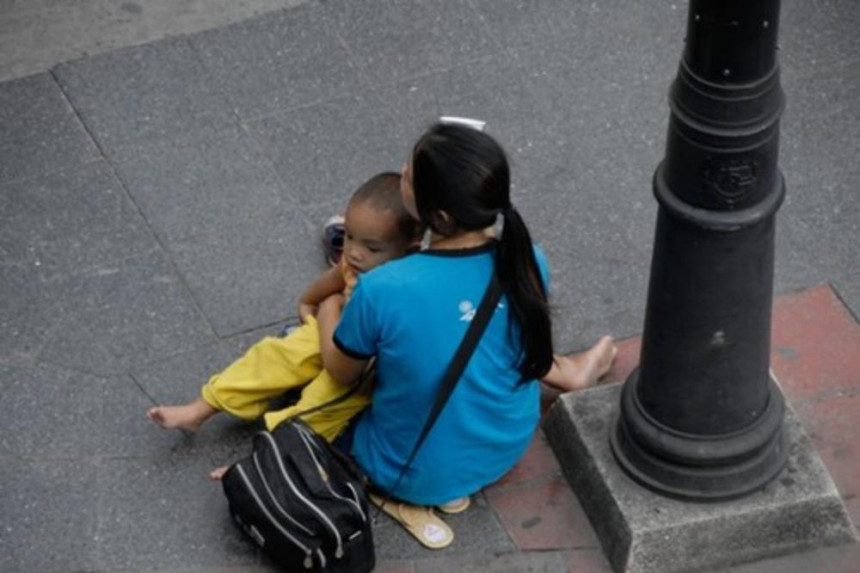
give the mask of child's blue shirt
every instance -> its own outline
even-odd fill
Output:
[[[335,332],[335,343],[347,354],[361,358],[377,355],[377,382],[370,405],[356,424],[351,452],[374,484],[390,490],[408,457],[427,418],[443,376],[492,277],[495,243],[486,246],[460,251],[424,251],[386,264],[361,276]],[[416,504],[435,505],[473,493],[503,476],[520,459],[529,445],[539,419],[539,385],[534,381],[520,382],[516,366],[520,350],[517,328],[509,332],[507,297],[503,297],[461,379],[394,496]],[[535,252],[544,283],[548,287],[549,276],[544,254],[536,247]]]

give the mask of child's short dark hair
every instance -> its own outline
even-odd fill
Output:
[[[383,172],[372,177],[359,187],[353,195],[350,201],[366,202],[373,207],[380,210],[390,210],[396,214],[398,231],[403,238],[410,242],[418,239],[422,236],[424,229],[422,224],[411,216],[404,206],[400,192],[401,175],[393,172]]]

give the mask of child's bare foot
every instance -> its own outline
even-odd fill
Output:
[[[572,355],[556,356],[557,375],[545,381],[565,391],[580,390],[594,386],[610,370],[618,350],[610,336],[604,336],[592,347],[587,351]]]
[[[187,404],[176,406],[159,406],[151,408],[146,414],[151,421],[163,428],[184,430],[190,432],[196,432],[205,421],[218,412],[201,398],[198,398]]]
[[[224,475],[230,467],[228,466],[221,466],[211,471],[208,475],[211,480],[217,481],[221,481]]]

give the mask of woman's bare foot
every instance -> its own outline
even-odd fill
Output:
[[[205,421],[218,412],[200,397],[187,404],[176,406],[159,406],[151,408],[146,415],[151,421],[163,428],[184,430],[190,432],[196,432]]]
[[[221,481],[224,475],[230,467],[228,466],[221,466],[211,471],[208,475],[209,478],[214,481]]]
[[[610,336],[604,336],[592,347],[587,351],[572,355],[557,355],[553,366],[548,376],[544,378],[544,381],[564,391],[580,390],[594,386],[610,370],[618,350]]]

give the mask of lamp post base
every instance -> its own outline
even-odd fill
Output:
[[[635,369],[622,388],[621,411],[615,431],[610,432],[612,450],[619,464],[637,481],[660,494],[692,501],[720,501],[737,498],[760,489],[777,476],[786,464],[788,455],[787,444],[783,430],[784,402],[781,392],[772,379],[768,381],[768,405],[752,426],[731,434],[714,436],[689,435],[663,426],[648,416],[638,399],[639,370]]]
[[[618,466],[610,445],[610,434],[616,430],[613,422],[618,416],[621,385],[615,384],[565,395],[558,400],[544,422],[544,430],[568,480],[586,512],[615,571],[632,573],[696,571],[729,566],[787,553],[855,541],[855,533],[842,500],[827,471],[792,411],[787,408],[783,430],[788,449],[788,461],[780,475],[756,492],[731,501],[696,503],[667,498],[641,486]]]

